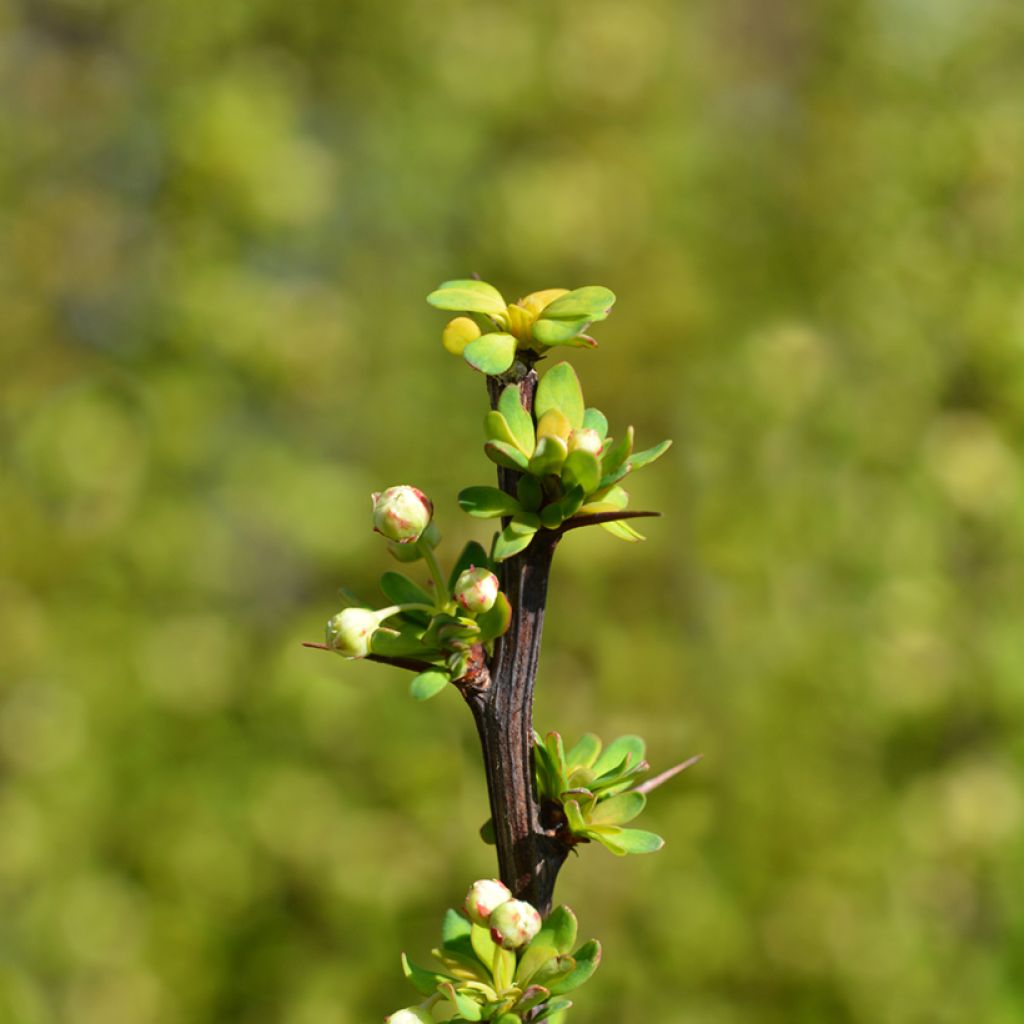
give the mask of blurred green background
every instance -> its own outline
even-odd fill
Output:
[[[571,1019],[592,1024],[1015,1024],[1024,1018],[1024,480],[1024,7],[1012,0],[455,2],[343,0],[0,0],[0,894],[0,1021],[36,1024],[356,1024],[411,1002],[397,953],[426,956],[445,908],[494,863],[475,831],[488,812],[472,724],[454,692],[414,706],[401,672],[309,651],[343,584],[370,596],[390,557],[369,528],[369,491],[408,481],[434,496],[448,561],[467,537],[488,534],[456,510],[457,490],[492,478],[482,447],[483,381],[439,346],[443,318],[422,300],[440,280],[479,272],[512,298],[539,287],[608,284],[620,299],[593,352],[571,354],[590,400],[648,444],[673,435],[676,447],[634,484],[634,505],[664,510],[635,547],[593,530],[568,537],[556,560],[536,721],[541,729],[645,734],[656,769],[703,750],[705,762],[656,794],[642,823],[669,837],[664,853],[622,861],[591,847],[565,869],[558,892],[607,952]]]

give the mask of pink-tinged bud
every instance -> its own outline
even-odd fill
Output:
[[[404,1008],[385,1018],[385,1024],[434,1024],[434,1018],[427,1012],[419,1008]]]
[[[603,442],[597,430],[590,428],[580,428],[573,431],[568,442],[568,451],[582,450],[595,455],[600,455],[604,447]]]
[[[527,902],[512,899],[502,904],[493,911],[488,922],[492,940],[504,949],[517,949],[529,943],[539,931],[542,923],[540,915],[536,909]]]
[[[467,914],[474,923],[486,927],[493,910],[512,899],[511,892],[502,882],[496,879],[484,879],[476,881],[470,888],[464,902],[464,907]]]
[[[487,612],[495,605],[499,591],[499,582],[497,576],[486,569],[471,567],[461,573],[456,582],[454,590],[455,601],[466,611],[476,614]]]
[[[433,510],[432,503],[423,492],[412,486],[402,485],[388,488],[382,493],[372,494],[374,530],[390,540],[404,544],[412,543],[418,540],[431,521]]]
[[[370,609],[351,607],[344,610],[328,620],[326,630],[326,642],[331,649],[348,658],[362,658],[369,654],[371,637],[380,624],[381,619],[377,612]]]

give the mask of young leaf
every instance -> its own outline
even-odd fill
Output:
[[[505,317],[506,303],[498,290],[485,282],[471,279],[444,281],[438,288],[427,296],[427,302],[435,308],[452,311],[473,312],[494,316]]]
[[[564,441],[557,437],[546,436],[540,438],[533,455],[528,464],[528,470],[532,475],[540,477],[558,473],[568,453],[567,447]]]
[[[507,515],[515,515],[523,510],[515,498],[497,488],[489,486],[471,486],[460,491],[457,499],[460,508],[472,516],[479,518],[494,518]]]
[[[646,752],[646,744],[642,737],[635,735],[627,734],[617,738],[608,745],[592,766],[596,774],[600,775],[619,765],[628,755],[630,764],[634,765],[644,760]]]
[[[606,447],[602,460],[602,471],[605,476],[612,475],[627,462],[633,450],[634,438],[634,430],[630,425],[627,429],[623,438]]]
[[[672,444],[672,439],[667,439],[652,447],[641,452],[632,455],[629,460],[632,469],[638,469],[650,464],[660,457]]]
[[[449,683],[449,678],[447,673],[439,669],[431,669],[418,674],[412,680],[410,686],[410,696],[419,701],[424,701],[440,693]]]
[[[492,332],[481,336],[468,344],[463,352],[464,359],[474,368],[487,375],[496,375],[504,372],[512,366],[516,348],[516,339],[510,334]]]
[[[504,416],[496,410],[490,410],[485,414],[484,427],[486,440],[503,442],[519,449],[516,438]]]
[[[527,986],[535,974],[548,963],[557,959],[558,951],[553,946],[538,944],[536,936],[520,957],[515,977],[515,983],[520,986]]]
[[[467,1021],[479,1021],[482,1017],[481,1008],[476,1001],[456,990],[452,984],[448,982],[441,985],[441,990],[445,992],[449,999],[455,1006],[459,1015]]]
[[[620,539],[630,542],[637,542],[647,539],[642,534],[628,523],[623,521],[612,521],[598,524],[605,530]]]
[[[566,488],[570,489],[579,485],[586,495],[598,489],[601,479],[601,466],[597,456],[580,448],[569,453],[562,468],[561,477]]]
[[[556,731],[551,731],[545,736],[544,745],[547,751],[559,778],[564,778],[566,774],[566,762],[564,748],[564,744],[561,735]]]
[[[403,604],[414,603],[433,604],[434,596],[429,593],[409,578],[400,573],[392,571],[387,571],[380,578],[380,588],[384,595],[394,604]],[[406,612],[410,617],[414,615],[423,615],[425,625],[429,618],[426,613]]]
[[[556,502],[545,506],[540,512],[541,523],[544,528],[553,530],[558,528],[563,521],[563,514],[559,503]]]
[[[491,970],[494,990],[499,994],[504,992],[512,985],[516,968],[516,954],[512,951],[496,946]]]
[[[523,990],[522,995],[516,1003],[515,1008],[518,1014],[522,1014],[527,1010],[549,998],[551,994],[550,990],[540,985],[531,984]],[[517,1024],[519,1024],[521,1017],[514,1014],[511,1019]]]
[[[571,832],[578,835],[582,835],[586,833],[587,829],[587,824],[582,814],[578,801],[571,799],[563,801],[563,808]]]
[[[527,471],[529,463],[527,459],[517,447],[498,441],[488,441],[484,447],[485,453],[491,460],[500,466],[523,472]]]
[[[561,320],[540,318],[535,321],[531,329],[532,336],[539,343],[546,346],[556,346],[568,343],[588,327],[592,321],[586,318],[569,320]]]
[[[557,408],[549,409],[539,418],[536,431],[538,439],[546,437],[556,437],[567,444],[573,428],[566,416]]]
[[[504,593],[499,592],[494,604],[490,610],[477,616],[477,624],[480,629],[479,643],[486,643],[505,633],[511,624],[512,614],[511,606]]]
[[[490,936],[488,929],[474,923],[471,927],[470,939],[473,949],[481,963],[490,970],[493,965],[495,950],[498,948]]]
[[[371,653],[384,657],[399,658],[418,658],[426,660],[433,660],[439,657],[439,652],[428,643],[424,643],[414,631],[396,631],[385,628],[374,631],[370,645]]]
[[[552,946],[561,954],[568,954],[575,943],[577,934],[577,920],[571,909],[565,906],[560,906],[553,909],[545,921],[537,935],[532,941],[540,946]]]
[[[566,763],[571,768],[577,766],[591,768],[600,754],[602,747],[602,743],[599,737],[591,732],[583,736],[566,754]]]
[[[585,286],[571,291],[552,302],[543,309],[541,315],[545,319],[569,320],[583,318],[593,321],[599,321],[606,318],[615,301],[615,294],[603,286]]]
[[[531,1024],[536,1024],[572,1007],[573,1004],[571,1000],[563,998],[552,998],[543,1008],[539,1014],[532,1018]]]
[[[608,431],[608,424],[607,419],[603,413],[598,409],[591,407],[584,410],[583,427],[589,429],[593,429],[598,433],[602,440],[606,439]]]
[[[465,546],[456,561],[448,581],[449,591],[453,590],[456,582],[463,571],[471,567],[484,568],[491,568],[489,556],[483,547],[476,541],[469,541]]]
[[[422,995],[429,996],[436,992],[439,982],[446,980],[446,976],[417,966],[409,961],[404,951],[401,955],[401,962],[404,975]]]
[[[533,420],[528,412],[523,408],[518,387],[514,385],[508,385],[501,393],[498,404],[498,410],[502,415],[515,438],[515,443],[527,456],[532,455],[535,443]]]
[[[589,825],[612,825],[621,826],[627,824],[641,813],[647,803],[644,794],[633,791],[621,793],[604,800],[599,801],[589,816]]]
[[[664,840],[654,833],[638,829],[620,828],[612,826],[597,826],[587,829],[586,834],[606,847],[609,851],[618,856],[656,852],[664,846]]]
[[[590,978],[596,970],[600,963],[602,953],[600,943],[596,940],[590,940],[578,949],[574,955],[576,966],[570,974],[551,985],[551,995],[562,995],[576,989]]]
[[[578,484],[573,487],[560,499],[559,504],[560,509],[563,520],[569,518],[577,513],[580,509],[585,499],[584,488]]]
[[[537,512],[543,503],[544,496],[542,487],[538,480],[530,475],[522,475],[517,482],[517,496],[522,507],[528,511]]]
[[[495,561],[502,561],[525,549],[531,541],[539,526],[532,526],[520,520],[513,519],[499,534],[495,543],[492,554]]]
[[[558,408],[569,421],[573,429],[581,427],[583,422],[584,406],[582,391],[577,375],[569,363],[561,362],[549,369],[538,385],[535,398],[535,414],[539,419],[551,408]]]
[[[480,837],[483,842],[488,845],[496,845],[496,836],[494,826],[493,818],[488,818],[486,822],[480,827],[479,832]]]

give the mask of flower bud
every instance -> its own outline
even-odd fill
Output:
[[[568,441],[569,451],[581,450],[586,451],[594,455],[600,455],[603,449],[603,442],[597,430],[590,428],[580,428],[572,431]]]
[[[381,620],[378,612],[365,608],[351,607],[345,609],[327,621],[326,640],[329,647],[345,657],[354,659],[366,657],[370,649],[370,641]]]
[[[455,600],[464,610],[476,614],[487,612],[494,606],[499,592],[499,582],[497,576],[486,569],[471,567],[461,573],[456,582],[454,589]]]
[[[496,879],[481,879],[472,884],[463,903],[467,914],[474,923],[486,927],[493,910],[512,899],[511,892],[503,883]]]
[[[382,493],[372,494],[374,530],[390,540],[404,544],[412,543],[418,540],[431,521],[433,510],[432,503],[423,492],[412,486],[402,485],[388,488]]]
[[[492,940],[504,949],[516,949],[528,944],[539,931],[542,923],[540,915],[534,907],[524,901],[512,899],[502,904],[492,912],[488,921]]]
[[[385,1019],[385,1024],[434,1024],[434,1019],[430,1014],[419,1008],[404,1008],[397,1011]]]
[[[442,345],[450,353],[457,356],[461,356],[467,344],[479,337],[482,333],[480,328],[475,321],[468,317],[456,317],[447,324],[442,333]]]

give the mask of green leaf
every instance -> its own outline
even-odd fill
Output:
[[[602,742],[596,734],[587,733],[566,753],[566,763],[569,768],[580,766],[589,768],[594,764],[600,754],[602,747]]]
[[[584,400],[579,380],[573,367],[568,362],[561,362],[550,368],[540,382],[536,391],[534,412],[538,420],[551,408],[558,408],[568,420],[574,430],[582,426],[584,411]]]
[[[433,647],[421,640],[415,631],[394,631],[383,627],[373,633],[370,646],[371,653],[384,657],[403,658],[415,657],[430,660],[439,656],[439,652]]]
[[[615,473],[620,467],[624,466],[632,453],[634,441],[634,431],[631,425],[626,431],[624,437],[607,447],[602,458],[602,472],[606,477]]]
[[[448,684],[450,680],[447,673],[439,669],[432,669],[420,673],[413,678],[410,684],[410,696],[419,701],[424,701],[440,693]]]
[[[568,453],[567,445],[557,436],[546,436],[539,439],[533,455],[528,464],[528,471],[533,475],[539,477],[558,473]]]
[[[512,985],[516,969],[516,956],[513,951],[504,949],[496,945],[493,963],[491,969],[494,989],[499,994],[503,993]]]
[[[516,340],[512,334],[493,332],[481,336],[468,344],[463,351],[463,358],[474,368],[487,375],[498,375],[509,369],[513,364],[516,347]]]
[[[570,952],[576,940],[578,926],[576,917],[567,906],[558,906],[551,911],[537,935],[532,941],[540,946],[552,946],[561,954],[566,954]]]
[[[568,799],[563,802],[563,808],[571,832],[578,835],[582,835],[586,833],[587,825],[580,808],[579,804],[576,800]]]
[[[464,547],[453,568],[448,581],[449,591],[453,590],[456,582],[463,571],[471,567],[485,568],[492,569],[491,563],[488,555],[484,548],[476,541],[469,541]]]
[[[541,344],[547,346],[556,346],[566,344],[590,326],[591,321],[587,318],[564,320],[539,318],[532,325],[531,332],[534,339]]]
[[[543,1002],[551,996],[550,990],[540,985],[531,984],[523,990],[522,995],[516,1003],[515,1008],[518,1014],[521,1014],[539,1003]],[[518,1024],[521,1018],[517,1015],[512,1018]]]
[[[642,793],[634,791],[620,793],[605,800],[600,800],[589,816],[589,825],[614,825],[621,826],[632,820],[640,814],[646,805],[646,796]]]
[[[586,830],[587,836],[604,845],[609,851],[618,856],[656,852],[664,846],[663,838],[651,832],[637,829],[619,828],[612,826],[596,826]]]
[[[502,561],[525,549],[531,541],[539,526],[539,520],[537,526],[532,526],[519,519],[514,519],[499,534],[494,546],[493,557],[496,561]]]
[[[480,827],[479,832],[480,837],[483,842],[488,845],[496,845],[496,839],[493,818],[488,818],[486,822]]]
[[[533,421],[528,411],[522,407],[519,388],[515,385],[510,385],[503,389],[498,402],[498,410],[504,418],[515,438],[517,446],[524,451],[527,456],[531,455],[534,449],[535,441]]]
[[[517,482],[517,496],[522,507],[528,511],[537,512],[540,508],[544,499],[543,489],[539,481],[533,475],[522,475]]]
[[[608,421],[604,414],[598,409],[592,407],[585,409],[583,419],[583,427],[597,431],[603,441],[607,436],[608,430]]]
[[[583,487],[578,484],[568,491],[559,501],[559,505],[563,519],[568,519],[579,511],[585,499],[585,495]]]
[[[546,506],[541,510],[540,515],[542,526],[547,529],[557,529],[563,521],[563,514],[559,503],[553,503]]]
[[[600,963],[602,952],[600,944],[597,940],[590,940],[574,953],[576,965],[570,974],[551,985],[551,995],[562,995],[576,989],[590,978],[596,970]]]
[[[491,609],[478,615],[476,620],[480,630],[479,643],[486,643],[505,633],[511,624],[512,614],[512,609],[507,597],[503,592],[499,592],[495,602]]]
[[[568,1009],[573,1005],[572,1001],[564,998],[553,998],[546,1004],[538,1015],[532,1018],[532,1024],[537,1024],[555,1014]]]
[[[472,279],[461,279],[443,282],[438,288],[427,296],[427,302],[435,308],[445,310],[481,313],[486,315],[504,317],[507,305],[500,292],[490,284]]]
[[[575,960],[570,954],[563,954],[552,960],[550,960],[539,968],[534,974],[532,979],[533,983],[541,985],[548,986],[569,975],[576,968]]]
[[[481,965],[473,952],[467,935],[465,941],[467,953],[445,948],[432,950],[432,956],[441,964],[445,973],[453,979],[475,981],[489,984],[491,979],[490,971]]]
[[[605,530],[620,539],[631,542],[643,541],[647,538],[628,523],[624,521],[613,521],[598,524]]]
[[[608,511],[623,511],[628,505],[630,495],[621,487],[615,484],[601,488],[590,496],[581,511],[585,513]]]
[[[484,446],[485,454],[498,465],[523,472],[527,471],[529,463],[526,457],[517,447],[498,441],[489,441]]]
[[[586,286],[573,290],[553,301],[540,312],[543,319],[570,320],[584,318],[593,321],[599,321],[606,318],[616,299],[614,293],[602,286]]]
[[[470,938],[474,952],[482,964],[490,970],[493,963],[495,951],[498,947],[491,938],[488,929],[474,923],[472,923]]]
[[[514,497],[495,487],[482,485],[469,487],[459,492],[457,500],[460,508],[472,516],[479,518],[494,518],[509,515],[514,515],[522,511],[520,504]]]
[[[412,603],[433,604],[434,596],[403,574],[392,571],[387,571],[380,578],[380,589],[392,604],[407,604]],[[402,613],[414,621],[426,625],[429,621],[429,613],[415,610]]]
[[[401,955],[402,970],[405,976],[422,995],[429,996],[435,994],[439,982],[446,980],[446,976],[419,967],[409,961],[404,951]]]
[[[597,457],[592,453],[579,449],[569,453],[562,468],[561,475],[562,481],[568,490],[576,486],[582,487],[585,495],[597,490],[601,480],[601,466]]]
[[[628,756],[630,765],[635,765],[644,760],[646,752],[646,744],[641,736],[629,734],[617,738],[607,746],[592,766],[596,774],[600,775],[617,766]]]
[[[490,410],[485,414],[484,427],[486,440],[500,441],[514,447],[519,448],[516,438],[505,418],[501,413],[495,410]]]
[[[557,731],[551,731],[545,735],[544,744],[559,779],[564,778],[566,773],[566,764],[563,739]]]
[[[549,945],[538,944],[537,936],[535,937],[520,958],[515,977],[516,984],[524,987],[528,985],[535,974],[548,963],[557,959],[558,955],[558,950]]]
[[[457,991],[452,983],[444,983],[441,987],[455,1007],[462,1018],[469,1021],[480,1021],[482,1016],[480,1005],[474,1000]]]
[[[672,444],[672,439],[667,439],[652,447],[632,455],[629,459],[630,466],[634,470],[641,468],[653,462],[661,456]]]
[[[447,948],[453,948],[460,949],[464,948],[463,940],[470,937],[472,925],[470,921],[453,909],[448,909],[443,919],[442,926],[442,944]]]

